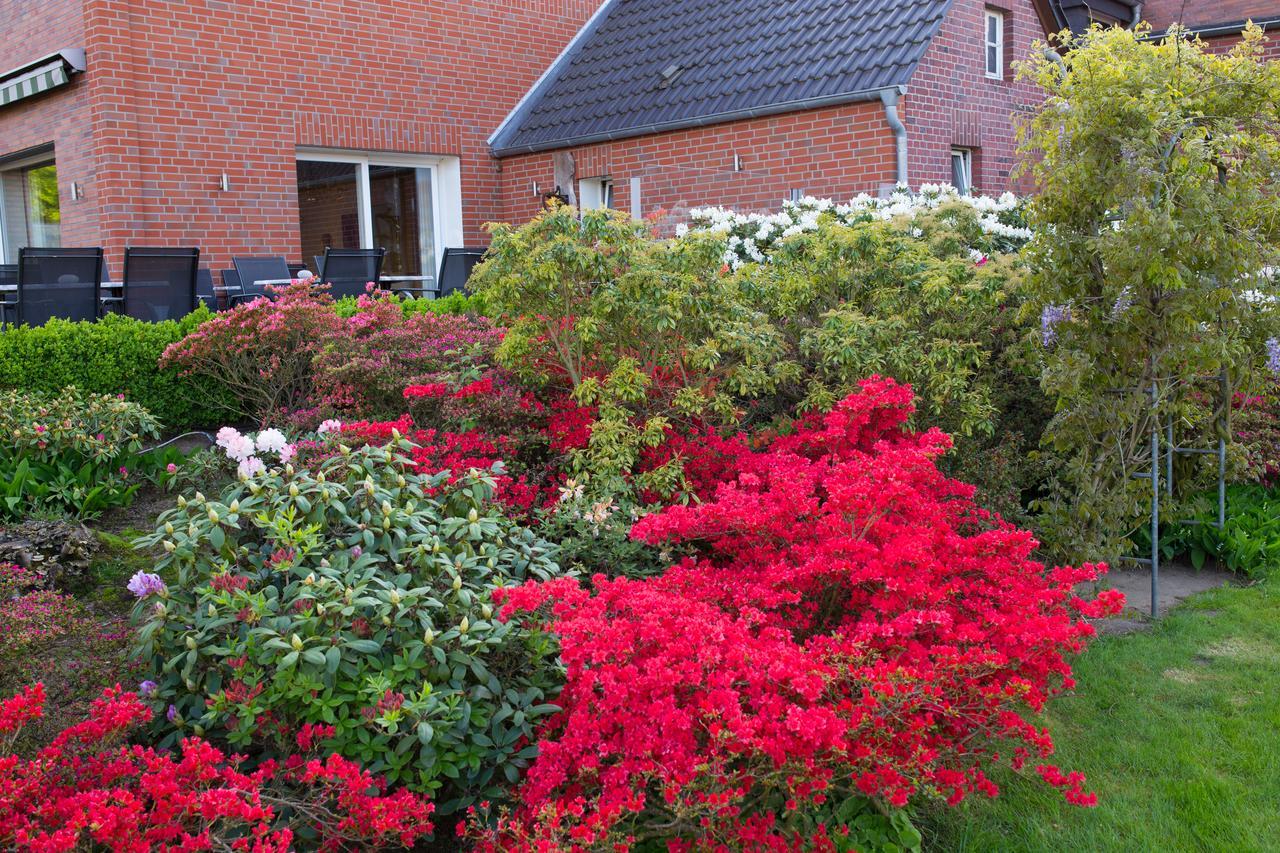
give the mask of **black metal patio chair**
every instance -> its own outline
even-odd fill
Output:
[[[293,276],[284,257],[233,257],[233,264],[240,281],[240,292],[228,292],[228,304],[232,306],[264,296],[271,297],[265,282],[284,282],[292,280]]]
[[[101,316],[103,248],[48,248],[24,247],[19,249],[17,292],[17,321],[33,326],[44,325],[48,320],[56,317],[72,320],[94,320]]]
[[[16,292],[18,273],[18,264],[0,264],[0,323],[12,322],[16,320],[17,296]]]
[[[454,248],[445,248],[443,253],[438,280],[438,296],[443,297],[457,291],[465,292],[465,286],[474,268],[481,260],[486,250],[482,248]]]
[[[330,293],[335,299],[350,296],[357,296],[366,292],[368,283],[373,282],[377,288],[385,255],[385,248],[371,249],[338,249],[327,247],[324,256],[319,259],[318,280],[330,285]]]
[[[126,249],[123,284],[124,313],[134,318],[154,322],[170,319],[178,319],[194,311],[197,303],[196,286],[200,250],[196,248],[173,248],[131,247]]]

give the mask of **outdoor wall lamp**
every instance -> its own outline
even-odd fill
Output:
[[[230,192],[230,182],[228,174],[224,172],[220,176],[218,184],[218,187],[221,192]]]
[[[83,185],[78,182],[72,182],[70,185],[70,196],[71,200],[82,200],[84,197],[84,192]]]

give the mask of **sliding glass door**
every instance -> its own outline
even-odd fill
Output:
[[[385,275],[428,276],[436,275],[437,231],[435,164],[426,162],[413,162],[414,158],[343,153],[318,152],[298,154],[297,171],[300,233],[304,264],[312,265],[314,256],[322,256],[326,247],[343,248],[386,248],[383,270]]]

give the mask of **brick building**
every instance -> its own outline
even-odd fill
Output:
[[[19,245],[104,246],[113,272],[128,245],[199,245],[210,268],[226,267],[234,255],[272,254],[307,263],[326,246],[387,246],[387,272],[411,275],[434,272],[442,247],[484,245],[484,221],[526,219],[557,189],[583,205],[609,204],[642,216],[707,204],[769,209],[795,193],[835,196],[881,191],[897,182],[957,182],[990,194],[1014,186],[1014,123],[1038,95],[1013,79],[1012,65],[1034,42],[1080,18],[1127,24],[1138,18],[1134,0],[404,0],[0,0],[0,263],[13,263]],[[1207,5],[1260,19],[1278,0],[1230,0]],[[1144,4],[1153,26],[1164,27],[1181,15],[1180,0]],[[1230,39],[1222,21],[1203,21],[1205,38]]]
[[[412,275],[435,269],[439,247],[483,244],[482,224],[500,215],[500,170],[485,139],[597,8],[599,0],[183,0],[0,0],[0,64],[0,93],[32,71],[53,64],[70,80],[0,106],[0,186],[4,186],[4,238],[1,261],[15,262],[19,245],[105,246],[110,270],[118,274],[126,245],[197,245],[210,268],[225,268],[233,255],[280,255],[307,262],[326,245],[386,245],[388,270]],[[70,48],[84,51],[83,73],[55,52]],[[42,189],[57,177],[52,204]]]

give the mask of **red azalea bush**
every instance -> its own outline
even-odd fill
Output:
[[[1280,478],[1280,393],[1280,386],[1272,382],[1263,394],[1254,395],[1234,394],[1232,403],[1233,437],[1243,451],[1243,479],[1258,482],[1269,487],[1275,486]]]
[[[127,737],[149,719],[151,711],[132,694],[109,688],[94,702],[88,719],[63,731],[30,759],[10,754],[13,740],[24,725],[41,717],[44,703],[43,685],[37,684],[0,704],[0,737],[8,739],[0,763],[0,841],[7,850],[62,851],[93,848],[115,851],[178,850],[239,850],[266,853],[293,850],[295,838],[309,840],[322,850],[371,850],[409,847],[432,833],[431,804],[402,789],[388,796],[379,781],[338,755],[307,760],[299,755],[283,766],[269,761],[250,773],[239,769],[240,758],[227,756],[201,738],[185,738],[177,755],[127,743]],[[306,751],[322,733],[309,729],[298,733],[298,745]]]
[[[361,421],[343,425],[341,431],[343,443],[358,445],[382,445],[395,438],[397,434],[415,445],[410,455],[414,462],[416,473],[427,474],[450,471],[449,482],[455,482],[472,469],[487,471],[497,462],[506,462],[514,457],[512,440],[506,436],[476,431],[459,433],[417,428],[409,415],[403,415],[398,420],[377,422]],[[534,504],[539,493],[524,475],[509,473],[495,476],[495,500],[509,508],[528,511]]]
[[[1106,566],[1049,569],[1031,560],[1033,537],[974,507],[972,487],[944,478],[935,465],[951,441],[937,429],[918,434],[903,427],[914,408],[910,388],[873,377],[824,417],[809,419],[759,451],[739,445],[713,494],[701,505],[670,507],[637,522],[631,535],[649,543],[693,547],[696,553],[660,577],[640,580],[594,578],[592,591],[566,579],[510,590],[503,615],[540,624],[559,635],[568,680],[539,745],[540,753],[518,791],[518,809],[481,837],[484,850],[580,849],[608,843],[627,850],[636,839],[664,839],[672,850],[825,849],[848,832],[834,806],[862,796],[899,808],[921,793],[938,793],[954,804],[973,792],[998,793],[985,770],[1000,760],[1018,768],[1053,751],[1050,735],[1021,716],[1073,682],[1065,655],[1081,651],[1093,629],[1084,619],[1118,611],[1123,597],[1111,592],[1085,602],[1072,591]],[[1092,804],[1080,775],[1039,764],[1038,773],[1077,804]]]

